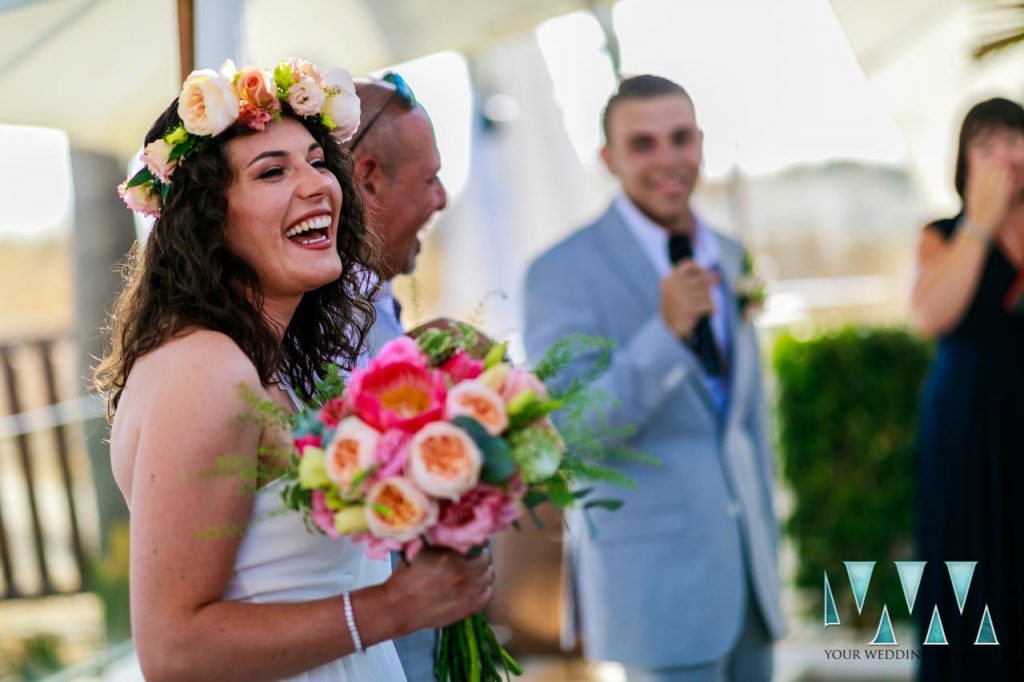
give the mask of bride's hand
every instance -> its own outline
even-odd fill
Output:
[[[491,565],[489,553],[483,552],[470,560],[452,551],[428,549],[421,551],[410,565],[400,564],[384,586],[392,603],[406,615],[414,630],[442,627],[466,618],[481,611],[491,599],[495,574]]]

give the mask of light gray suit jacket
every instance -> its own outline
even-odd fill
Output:
[[[627,445],[662,460],[660,466],[629,462],[619,466],[637,481],[635,490],[600,484],[593,495],[625,500],[620,511],[591,513],[598,531],[592,539],[582,519],[569,517],[575,588],[587,656],[645,667],[688,666],[717,660],[727,655],[737,642],[751,593],[757,601],[770,635],[778,639],[785,631],[780,609],[777,561],[778,525],[772,504],[773,463],[767,432],[759,350],[753,325],[741,319],[733,292],[742,267],[742,245],[716,232],[726,290],[731,342],[729,402],[719,416],[694,354],[670,330],[659,315],[660,281],[654,267],[616,209],[612,209],[538,258],[529,269],[526,287],[526,346],[531,360],[537,361],[552,343],[571,333],[607,336],[619,343],[608,370],[594,385],[619,403],[605,413],[611,425],[636,428]]]

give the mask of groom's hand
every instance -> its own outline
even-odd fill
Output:
[[[410,631],[426,628],[439,628],[464,619],[481,611],[492,598],[494,574],[489,553],[483,552],[470,560],[452,551],[427,548],[421,551],[410,565],[400,564],[385,585],[392,604],[403,613],[414,626]]]
[[[661,314],[667,325],[680,339],[687,339],[692,335],[699,320],[715,311],[711,291],[718,281],[717,275],[702,268],[692,260],[687,259],[679,262],[661,282]]]

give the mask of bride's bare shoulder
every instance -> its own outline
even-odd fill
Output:
[[[200,390],[218,392],[235,388],[240,381],[257,387],[261,380],[256,367],[235,341],[223,333],[202,329],[186,331],[167,341],[138,360],[132,370],[128,383],[141,383],[166,389],[170,386],[178,386]]]

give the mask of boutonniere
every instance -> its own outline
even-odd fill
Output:
[[[755,313],[762,309],[767,298],[765,281],[754,272],[754,261],[749,251],[744,251],[741,274],[736,284],[737,305],[739,314],[744,321],[749,321]]]

